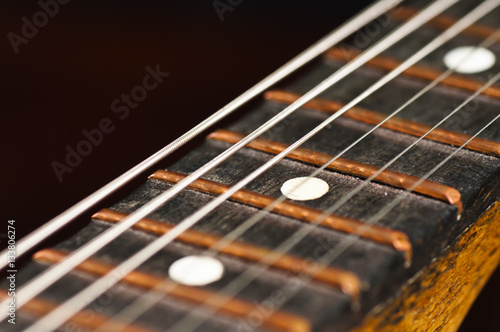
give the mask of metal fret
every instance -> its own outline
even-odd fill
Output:
[[[403,253],[407,263],[411,262],[412,256],[412,245],[407,235],[399,231],[379,226],[373,226],[358,234],[363,238],[368,239],[391,247]],[[271,212],[306,222],[312,223],[322,215],[323,211],[318,210],[290,202],[285,201],[278,204]],[[359,228],[365,224],[362,221],[331,214],[319,224],[325,227],[346,233],[353,234],[357,234]],[[261,209],[265,208],[273,202],[276,198],[246,190],[240,190],[230,197],[230,200]],[[199,179],[191,184],[188,188],[213,195],[219,195],[227,191],[231,187],[227,185],[203,179]],[[186,176],[177,172],[159,170],[150,176],[151,178],[168,182],[174,184],[182,180]]]
[[[456,206],[460,215],[463,209],[460,192],[451,187],[427,180],[425,180],[412,191],[444,201]],[[341,158],[339,158],[327,166],[328,169],[363,178],[368,178],[377,172],[380,169],[377,167]],[[373,179],[374,181],[385,184],[404,189],[410,188],[421,179],[417,177],[389,170],[385,170]],[[297,148],[286,156],[290,159],[300,161],[318,166],[322,166],[331,160],[333,156],[326,154],[301,148]],[[289,146],[279,142],[258,138],[246,146],[248,147],[257,150],[273,154],[279,154]],[[207,138],[235,144],[245,136],[239,133],[225,130],[217,130],[209,135]]]
[[[122,281],[131,285],[149,290],[153,288],[159,292],[167,292],[170,296],[195,304],[204,304],[210,306],[217,306],[218,311],[224,314],[240,318],[245,317],[253,311],[258,309],[258,305],[235,298],[228,298],[221,294],[217,293],[201,288],[181,285],[147,273],[134,271],[122,277]],[[274,311],[265,317],[263,322],[263,326],[280,331],[306,332],[311,330],[309,321],[302,317],[281,311]],[[94,259],[88,259],[77,266],[77,270],[94,275],[99,277],[105,275],[112,270],[116,266]],[[48,264],[55,264],[63,260],[68,255],[64,252],[52,249],[46,249],[36,253],[33,258],[37,261]],[[225,303],[221,306],[217,303]]]
[[[411,135],[417,137],[421,137],[433,127],[417,122],[403,119],[396,117],[392,117],[380,126],[395,131]],[[469,135],[455,132],[443,129],[437,128],[427,135],[426,139],[459,147],[468,141],[472,137]],[[377,125],[387,118],[386,114],[381,113],[358,107],[354,107],[342,115],[351,119],[373,125]],[[500,157],[500,143],[476,137],[465,146],[467,149]],[[302,107],[327,113],[334,113],[346,105],[337,101],[315,98],[308,102]],[[287,104],[291,104],[296,100],[301,97],[301,95],[283,91],[270,91],[265,93],[265,99]]]
[[[270,266],[297,274],[306,274],[318,281],[328,284],[340,289],[346,294],[352,297],[356,303],[359,299],[361,288],[361,281],[354,273],[325,266],[321,267],[313,274],[308,274],[304,267],[308,264],[305,260],[289,255],[283,255]],[[221,253],[237,257],[252,262],[258,262],[266,256],[272,254],[272,250],[239,241],[235,241],[220,249]],[[211,247],[221,240],[219,236],[193,230],[189,230],[178,236],[177,240],[188,244],[207,248]],[[163,235],[176,226],[151,219],[145,218],[133,226],[134,229],[158,235]],[[129,214],[122,213],[107,209],[104,209],[93,215],[94,219],[112,223],[118,223]]]
[[[473,92],[475,92],[481,88],[484,84],[478,80],[456,74],[453,74],[441,80],[440,84]],[[432,81],[441,76],[443,72],[439,70],[421,65],[413,65],[404,71],[403,74],[409,77],[421,79],[428,81]],[[383,56],[376,56],[366,63],[365,66],[385,71],[391,71],[400,66],[403,62],[394,58]],[[355,58],[361,53],[357,50],[344,48],[331,48],[326,54],[326,58],[343,62],[348,62]],[[490,97],[500,98],[500,87],[496,86],[490,86],[481,93]]]
[[[477,23],[471,25],[463,31],[463,35],[468,35],[482,39],[486,38],[490,36],[495,33],[495,29],[485,25],[477,24]],[[434,18],[430,20],[428,24],[444,30],[450,27],[457,22],[456,18],[445,15],[439,15]],[[397,9],[391,12],[391,16],[396,19],[401,21],[406,20],[418,13],[419,9],[414,8],[406,6],[402,6]],[[500,42],[500,35],[498,39]]]

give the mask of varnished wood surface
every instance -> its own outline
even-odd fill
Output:
[[[422,182],[412,191],[444,201],[456,206],[459,214],[463,211],[463,206],[461,200],[461,195],[459,191],[451,187],[427,180],[421,180],[417,177],[392,171],[385,169],[372,180],[374,181],[404,189],[408,189],[415,185],[418,181]],[[334,161],[330,162],[334,156],[302,148],[298,148],[288,154],[287,158],[298,160],[318,166],[322,166],[328,164],[327,168],[344,173],[364,178],[368,178],[378,172],[379,168],[369,165],[342,158],[338,158]],[[285,150],[288,146],[285,144],[260,138],[258,138],[248,144],[248,147],[269,153],[278,154]],[[223,141],[234,144],[244,138],[243,134],[226,130],[217,130],[209,135],[208,138]]]
[[[211,306],[216,306],[219,312],[240,317],[244,317],[257,309],[257,305],[235,298],[230,298],[226,297],[222,294],[217,293],[201,288],[181,285],[163,278],[139,271],[134,271],[122,277],[122,281],[136,287],[140,287],[149,290],[154,288],[156,291],[168,293],[169,295],[184,301]],[[280,311],[274,311],[263,321],[263,325],[278,331],[295,332],[306,332],[311,330],[310,325],[308,321],[301,317]],[[102,276],[108,273],[116,267],[95,259],[89,259],[78,265],[76,269],[93,275]],[[36,253],[33,258],[37,261],[49,264],[54,264],[60,262],[68,255],[64,252],[52,249],[46,249]]]
[[[390,331],[444,331],[451,332],[456,331],[479,293],[500,262],[500,207],[500,201],[493,206],[469,229],[462,235],[457,242],[445,250],[443,254],[416,278],[402,289],[400,296],[389,303],[376,307],[353,332]]]
[[[432,127],[424,124],[395,117],[392,117],[383,123],[381,127],[418,137],[420,137],[427,133]],[[439,128],[437,128],[427,134],[425,138],[431,140],[460,147],[473,137],[469,135]],[[359,121],[373,125],[377,125],[386,119],[388,115],[374,111],[358,107],[353,107],[343,114],[344,117]],[[500,156],[500,143],[476,137],[463,147],[467,149],[497,156]],[[341,109],[345,104],[332,100],[315,98],[305,104],[303,107],[329,113],[334,113]],[[268,100],[290,104],[296,101],[301,95],[285,91],[273,90],[265,93],[264,97]]]
[[[339,288],[346,294],[352,297],[354,302],[358,302],[362,286],[360,279],[354,274],[350,272],[332,268],[325,266],[318,266],[314,270],[314,274],[308,272],[307,267],[310,263],[302,259],[288,255],[275,252],[269,249],[252,245],[238,241],[231,242],[222,247],[215,246],[223,238],[209,234],[191,230],[187,230],[177,237],[178,240],[188,244],[220,251],[222,253],[233,256],[252,262],[258,262],[265,258],[275,260],[271,264],[272,267],[295,273],[304,274],[308,275],[316,280]],[[174,228],[174,225],[169,225],[165,223],[146,218],[141,220],[132,227],[135,229],[158,235],[162,235]],[[128,215],[107,209],[103,209],[92,216],[95,219],[116,224]]]

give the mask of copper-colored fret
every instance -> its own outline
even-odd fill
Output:
[[[382,127],[418,137],[422,136],[429,131],[432,127],[427,125],[395,117],[393,117],[381,125]],[[456,146],[461,146],[467,142],[472,136],[447,130],[436,128],[425,137],[427,139]],[[378,124],[388,117],[387,115],[366,109],[357,107],[353,107],[342,116],[362,122],[374,125]],[[465,147],[465,148],[483,153],[500,156],[500,143],[475,137]],[[336,101],[316,98],[306,103],[303,107],[329,113],[335,113],[345,105]],[[283,91],[270,91],[265,93],[265,98],[269,100],[290,104],[297,100],[301,95],[291,93]]]
[[[457,74],[453,74],[441,80],[440,84],[446,85],[452,87],[475,92],[483,86],[483,83],[476,79],[462,76]],[[403,72],[403,74],[412,77],[432,81],[436,79],[443,74],[443,72],[435,69],[420,65],[414,65]],[[376,56],[366,63],[366,66],[386,71],[391,71],[399,66],[402,62],[393,58],[382,56]],[[328,58],[344,62],[349,61],[353,59],[361,53],[356,50],[344,48],[332,48],[327,53]],[[494,86],[490,86],[483,91],[482,94],[496,98],[500,98],[500,87]]]
[[[473,24],[463,30],[463,34],[465,34],[483,39],[487,38],[495,33],[495,29],[488,26],[477,24]],[[458,19],[444,15],[439,15],[429,21],[429,24],[442,29],[448,29],[457,22]],[[390,14],[396,19],[401,20],[405,20],[417,14],[420,10],[406,6],[402,6],[395,10]],[[500,37],[497,39],[500,40]]]
[[[454,188],[431,181],[425,180],[412,191],[444,201],[457,206],[459,215],[462,211],[461,194]],[[339,158],[328,165],[327,168],[343,173],[363,178],[367,178],[375,174],[380,169],[377,167],[341,158]],[[389,170],[385,170],[375,177],[374,181],[404,189],[408,189],[421,180],[417,177]],[[287,155],[288,158],[319,166],[326,164],[334,157],[326,154],[301,148],[298,148]],[[285,144],[264,139],[258,138],[247,145],[247,147],[257,150],[273,154],[279,154],[289,146]],[[219,130],[209,135],[208,138],[223,141],[234,144],[244,138],[242,134],[225,130]]]
[[[339,288],[348,295],[352,296],[354,301],[358,301],[361,289],[361,282],[357,276],[353,273],[325,266],[320,267],[311,274],[305,268],[309,262],[299,258],[289,255],[280,256],[271,266],[280,269],[295,273],[300,273],[307,274],[316,280],[332,285]],[[270,255],[274,252],[268,249],[237,241],[235,241],[219,250],[225,254],[235,256],[253,262],[258,262],[266,256]],[[186,243],[202,247],[209,248],[215,245],[221,238],[214,235],[192,230],[187,230],[178,236],[177,240]],[[159,235],[165,234],[175,226],[150,219],[142,219],[132,227],[139,230]],[[115,223],[119,222],[128,215],[108,209],[104,209],[93,215],[93,218],[108,222]]]
[[[115,321],[111,320],[107,317],[85,310],[77,313],[68,321],[86,330],[93,330],[97,329],[104,324],[110,328],[106,331],[140,332],[147,332],[152,330],[133,325],[128,325]],[[21,310],[28,312],[34,316],[41,317],[46,315],[58,307],[58,305],[50,301],[43,300],[35,297],[24,305]],[[8,296],[6,290],[0,290],[0,300],[4,300]]]
[[[234,298],[229,298],[217,293],[202,288],[180,285],[157,276],[142,272],[134,271],[124,276],[122,281],[137,287],[148,289],[154,289],[160,292],[167,292],[170,296],[196,304],[205,304],[211,306],[216,306],[221,313],[241,318],[246,316],[257,309],[257,305],[241,300]],[[279,331],[285,331],[302,332],[311,331],[310,323],[305,318],[281,311],[275,311],[264,319],[262,326]],[[78,270],[98,276],[102,276],[110,272],[116,266],[94,259],[89,259],[77,266]],[[41,262],[52,264],[60,262],[68,255],[64,252],[52,249],[46,249],[35,253],[34,259]]]
[[[374,225],[362,231],[364,223],[360,221],[335,215],[330,215],[321,222],[322,226],[347,233],[357,233],[364,238],[393,247],[397,250],[403,252],[407,263],[410,264],[412,256],[412,246],[406,234],[398,231]],[[290,202],[285,201],[278,204],[271,212],[311,223],[322,215],[323,211],[318,210]],[[265,195],[245,190],[240,190],[231,196],[231,200],[258,208],[263,209],[273,202],[275,198]],[[207,180],[200,179],[190,184],[189,188],[213,195],[220,195],[230,189],[230,186]],[[175,184],[182,180],[186,175],[170,171],[159,170],[149,177]],[[246,251],[233,250],[233,254],[241,257],[242,253],[246,254]],[[251,260],[257,260],[257,257],[251,257]]]

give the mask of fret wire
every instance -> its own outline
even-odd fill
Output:
[[[367,24],[403,1],[404,0],[379,0],[339,27],[296,56],[225,106],[199,124],[163,148],[112,181],[50,220],[42,226],[24,237],[16,243],[17,257],[23,255],[71,221],[139,175],[153,165],[172,153],[198,135],[224,118],[246,103],[309,62],[330,48],[343,40]],[[8,265],[8,253],[6,249],[0,253],[0,270]]]
[[[29,281],[20,291],[18,297],[18,307],[22,306],[27,301],[36,296],[44,289],[69,272],[78,264],[102,248],[108,243],[128,229],[139,220],[155,210],[167,201],[176,195],[193,181],[200,177],[239,150],[258,136],[295,111],[302,105],[357,69],[369,60],[394,44],[427,22],[433,17],[455,4],[458,0],[437,0],[423,10],[413,18],[396,29],[357,58],[333,74],[308,92],[302,99],[287,107],[280,113],[250,134],[245,139],[234,145],[191,174],[182,181],[141,207],[119,224],[115,225],[74,252],[58,265],[50,268],[35,278]],[[179,234],[190,227],[200,219],[205,210],[214,208],[214,204],[208,204],[206,209],[200,210],[163,237],[159,238],[159,242],[150,245],[158,250],[163,246],[170,242]],[[56,318],[60,320],[63,316],[54,314],[63,311],[64,305],[46,317],[55,317],[50,325],[56,325]],[[453,31],[459,30],[460,23],[443,34],[444,39],[453,35]],[[138,261],[147,256],[142,250],[132,257]],[[134,264],[130,263],[119,267],[126,269],[134,269]],[[339,113],[331,117],[330,122],[341,115],[340,111]],[[40,325],[47,323],[51,319],[42,319]],[[97,281],[94,289],[98,290],[98,285],[105,285]],[[0,319],[5,318],[7,314],[0,312]],[[86,300],[74,304],[79,307]]]
[[[383,128],[417,137],[421,136],[432,127],[425,124],[396,117],[392,117],[381,125]],[[436,129],[427,135],[426,139],[441,143],[452,145],[457,147],[461,145],[470,138],[470,135],[444,129]],[[366,123],[372,125],[376,125],[383,121],[388,115],[363,108],[354,107],[344,114],[344,117],[360,122]],[[480,138],[476,138],[464,148],[471,150],[500,157],[500,143]],[[334,113],[343,107],[343,104],[334,100],[315,98],[305,105],[304,108],[327,113]],[[300,97],[300,95],[282,90],[273,90],[265,93],[265,99],[276,102],[289,104]]]
[[[476,79],[456,74],[457,75],[451,75],[440,82],[442,85],[446,85],[455,88],[472,92],[476,91],[481,86],[481,82]],[[432,80],[440,76],[439,71],[422,65],[418,65],[410,68],[402,74],[408,77],[426,80]],[[391,57],[381,56],[377,56],[368,62],[366,66],[380,70],[387,71],[391,70],[399,65],[399,61]],[[333,48],[327,52],[326,57],[329,59],[337,60],[342,62],[349,61],[354,58],[359,54],[359,50],[352,50]],[[496,86],[492,86],[483,92],[484,95],[495,98],[500,98],[500,87]],[[494,33],[490,38],[491,40],[490,45],[496,42],[500,36],[498,33]]]
[[[155,303],[162,298],[152,292],[137,300],[127,308],[126,308],[115,316],[118,320],[126,320],[130,322],[134,321],[134,317],[138,317]],[[445,77],[447,73],[450,74],[453,72],[453,68],[446,72],[419,92],[401,107],[386,118],[386,119],[364,135],[359,139],[344,150],[329,162],[332,162],[342,155],[364,138],[380,126],[394,115],[423,94],[439,83],[439,80]],[[254,221],[248,220],[245,222],[241,228],[235,230],[232,235],[230,234],[223,239],[233,238],[233,239],[237,238],[256,223],[258,221],[267,213],[271,211],[274,207],[284,201],[286,197],[282,196],[266,208],[262,210],[254,217]],[[205,255],[209,255],[223,247],[231,241],[226,241],[226,244],[220,244],[211,248],[203,253]],[[500,28],[494,34],[477,46],[480,47],[489,43],[500,33]],[[313,177],[326,167],[327,163],[321,168],[309,176]],[[477,134],[464,143],[462,147],[470,143],[479,133]],[[332,213],[336,211],[346,200],[337,206],[330,212]],[[467,60],[467,56],[465,56],[456,67],[460,66],[460,63]],[[368,179],[364,181],[368,184],[372,180]],[[431,129],[426,133],[429,134],[434,129]],[[486,85],[495,83],[490,81]],[[146,297],[149,297],[147,302]]]
[[[468,28],[464,30],[464,34],[472,36],[481,38],[485,38],[489,36],[493,33],[494,29],[484,25],[478,24],[473,24]],[[457,20],[453,17],[443,15],[439,15],[430,21],[429,24],[439,28],[444,29],[448,28],[454,24]],[[397,11],[394,12],[394,18],[401,20],[405,20],[414,15],[418,10],[409,6],[400,6]],[[497,41],[500,41],[498,38],[499,36],[497,36]]]
[[[206,214],[235,192],[229,191],[222,195],[183,221],[170,232],[161,237],[120,265],[117,269],[123,272],[137,267],[151,255],[148,251],[157,251],[170,242],[179,234],[190,227]],[[451,28],[439,36],[428,45],[418,52],[404,63],[399,69],[392,72],[378,82],[383,85],[389,80],[396,76],[407,67],[412,65],[441,45],[446,41],[452,38],[469,25],[497,6],[500,1],[487,0],[459,21]],[[100,288],[105,288],[109,287],[109,283],[113,282],[112,278],[105,276],[66,302],[54,312],[47,316],[32,327],[41,327],[47,324],[52,327],[61,324],[61,320],[67,315],[71,315],[72,307],[81,305],[82,301],[90,301],[87,293],[95,295],[101,292]],[[277,156],[264,165],[238,184],[233,187],[232,190],[237,190],[254,178],[261,172],[283,158],[289,152],[323,128],[321,125],[290,147],[289,151],[285,150],[282,154]],[[375,84],[371,92],[360,95],[363,98],[379,88]],[[341,111],[340,113],[331,116],[330,121],[341,115]],[[420,14],[426,14],[425,10]],[[303,103],[307,101],[305,97]],[[55,318],[59,320],[54,322]]]

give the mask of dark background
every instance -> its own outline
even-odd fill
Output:
[[[37,1],[9,1],[2,2],[0,13],[0,57],[0,112],[2,127],[2,220],[15,219],[18,239],[129,169],[173,140],[230,101],[248,88],[360,10],[371,1],[243,1],[225,14],[222,22],[216,11],[212,0],[184,1],[72,1],[60,7],[58,13],[15,53],[7,37],[9,31],[21,35],[23,16],[32,21],[33,15],[41,9]],[[55,161],[64,163],[67,146],[74,148],[85,138],[81,131],[96,129],[103,118],[110,118],[115,127],[71,173],[64,173],[62,183],[57,178],[51,165]],[[497,314],[500,276],[497,271],[466,320],[461,331],[471,331],[481,326],[488,331],[500,331]],[[122,121],[111,110],[111,103],[123,93],[129,94],[132,88],[142,83],[146,66],[157,66],[171,74],[155,89]],[[86,224],[91,213],[118,200],[144,181],[145,177],[153,171],[173,161],[188,150],[187,146],[81,217],[44,244],[49,245],[69,236]],[[5,236],[0,243],[5,248]]]

